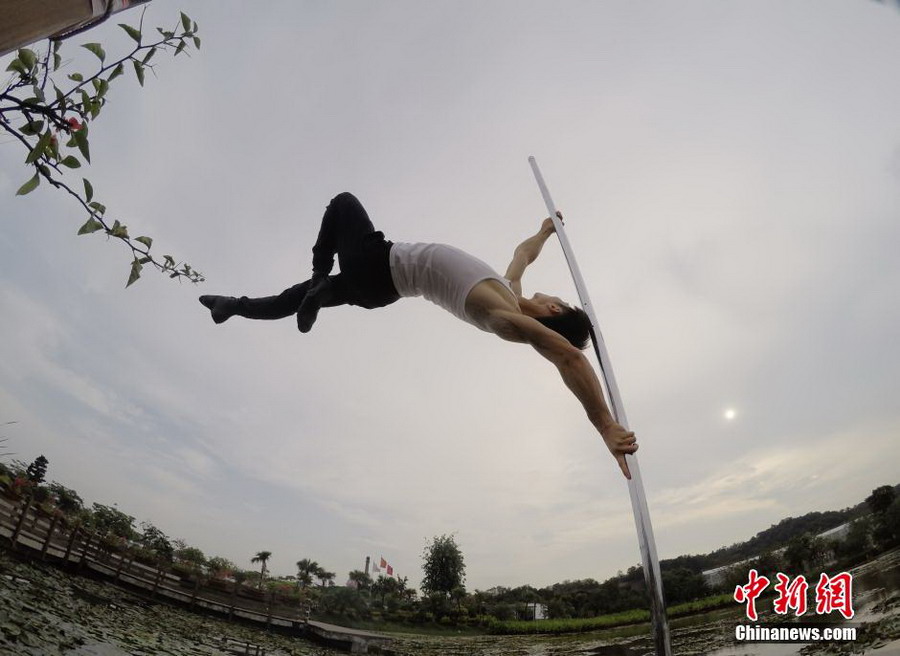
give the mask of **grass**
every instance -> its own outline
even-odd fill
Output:
[[[646,622],[650,622],[650,611],[641,609],[637,609],[619,613],[590,618],[556,619],[529,621],[500,621],[489,624],[488,632],[493,634],[510,635],[541,634],[556,634],[586,632]],[[735,604],[732,594],[723,594],[667,608],[667,615],[670,619],[704,612]]]

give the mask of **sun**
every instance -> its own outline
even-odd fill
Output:
[[[736,418],[737,414],[736,410],[730,407],[725,409],[723,413],[723,417],[728,421],[732,421]]]

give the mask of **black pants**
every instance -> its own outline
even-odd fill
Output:
[[[332,199],[324,214],[316,243],[313,248],[313,269],[314,273],[331,274],[336,254],[340,267],[340,273],[329,276],[329,292],[323,296],[323,307],[329,307],[348,304],[370,309],[388,305],[399,299],[390,272],[389,255],[392,242],[385,240],[383,233],[375,229],[365,210],[357,198],[345,191]],[[280,319],[296,313],[312,282],[308,280],[284,290],[280,295],[258,298],[241,297],[236,314],[251,319]]]

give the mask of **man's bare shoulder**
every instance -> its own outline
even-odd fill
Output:
[[[498,280],[487,279],[476,284],[468,294],[465,307],[468,315],[484,329],[494,332],[489,324],[492,315],[502,312],[521,313],[520,309],[515,295]]]

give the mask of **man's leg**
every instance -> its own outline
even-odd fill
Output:
[[[250,319],[267,320],[277,320],[296,314],[313,281],[308,280],[293,286],[274,296],[251,298],[245,296],[239,297],[206,295],[200,297],[200,302],[211,311],[212,318],[217,323],[221,323],[235,315]],[[341,274],[329,277],[333,282],[328,287],[327,293],[320,293],[321,307],[332,307],[349,302]]]
[[[333,198],[324,213],[317,241],[313,248],[313,279],[314,284],[325,275],[329,274],[333,268],[335,255],[342,259],[360,249],[365,236],[376,231],[367,213],[358,199],[347,191]]]
[[[358,199],[347,191],[332,199],[325,212],[316,243],[313,248],[313,275],[310,286],[297,311],[298,330],[305,333],[309,331],[316,320],[320,308],[336,305],[338,301],[355,304],[351,299],[352,291],[349,284],[340,285],[336,281],[336,276],[327,276],[333,268],[335,254],[340,259],[342,273],[356,256],[362,252],[365,238],[376,231],[367,213]]]

